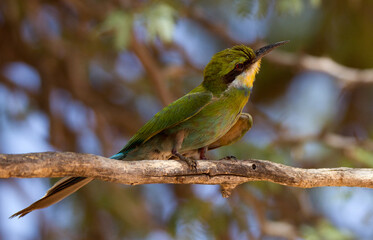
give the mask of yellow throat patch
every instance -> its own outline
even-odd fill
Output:
[[[253,86],[256,74],[259,72],[260,66],[261,61],[259,60],[251,66],[247,70],[237,77],[237,78],[234,82],[234,86],[239,87],[245,87],[251,89]]]

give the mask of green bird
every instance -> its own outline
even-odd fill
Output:
[[[205,68],[203,82],[189,93],[167,106],[150,119],[129,141],[119,152],[110,158],[120,160],[164,160],[175,158],[185,161],[192,170],[196,168],[196,159],[205,159],[207,150],[230,144],[241,138],[247,130],[251,129],[252,121],[251,115],[241,112],[250,97],[255,77],[259,70],[262,57],[275,48],[289,42],[284,41],[265,46],[255,51],[245,45],[240,45],[229,48],[215,54]],[[94,178],[76,177],[67,177],[62,179],[49,189],[44,197],[10,217],[22,217],[34,210],[44,208],[58,202],[90,182]]]

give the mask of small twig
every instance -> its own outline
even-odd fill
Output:
[[[118,183],[133,185],[160,183],[183,184],[218,184],[224,186],[234,186],[251,181],[267,181],[293,187],[309,188],[326,186],[373,187],[373,169],[363,168],[356,169],[350,168],[337,168],[305,169],[288,166],[264,160],[214,160],[210,161],[198,160],[198,167],[196,171],[191,171],[183,161],[167,160],[120,161],[89,154],[62,152],[45,152],[43,153],[15,154],[0,154],[0,178],[16,177],[21,178],[74,176],[91,177],[97,179]]]

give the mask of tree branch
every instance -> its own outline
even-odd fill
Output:
[[[157,93],[160,99],[164,106],[166,106],[172,102],[173,98],[170,91],[165,87],[164,77],[158,66],[157,62],[148,51],[146,46],[137,40],[134,34],[133,34],[131,42],[131,48],[141,62],[148,74],[151,82],[154,86]]]
[[[0,178],[9,178],[13,177],[24,178],[77,176],[90,177],[111,182],[133,185],[159,183],[184,184],[218,184],[222,186],[223,196],[227,197],[237,185],[251,181],[267,181],[293,187],[309,188],[326,186],[373,187],[373,169],[363,168],[358,169],[346,168],[303,169],[263,160],[213,160],[209,161],[203,160],[198,161],[197,171],[190,171],[185,163],[181,161],[169,160],[120,161],[95,155],[69,152],[44,152],[42,153],[14,154],[0,154]]]
[[[287,66],[298,66],[306,70],[314,71],[323,72],[339,80],[342,84],[346,86],[350,84],[360,83],[365,84],[373,83],[373,69],[357,69],[345,66],[340,64],[329,58],[325,57],[317,57],[309,55],[298,55],[291,53],[287,53],[283,51],[277,51],[272,54],[266,58],[275,63]]]

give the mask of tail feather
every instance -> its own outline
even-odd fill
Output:
[[[78,183],[85,179],[84,177],[65,177],[67,178],[63,178],[57,182],[47,191],[46,195],[51,195],[63,190],[70,186]]]
[[[60,180],[56,183],[47,191],[46,195],[26,208],[12,215],[10,218],[18,217],[22,217],[31,212],[35,210],[47,207],[60,201],[73,193],[93,180],[93,178],[79,177],[65,177]],[[126,153],[119,153],[111,157],[113,159],[117,159],[119,160],[125,158]]]
[[[22,217],[35,210],[47,207],[51,205],[60,201],[76,191],[93,180],[93,178],[75,177],[66,177],[57,182],[46,194],[46,195],[26,208],[12,215],[10,218],[18,217]]]

